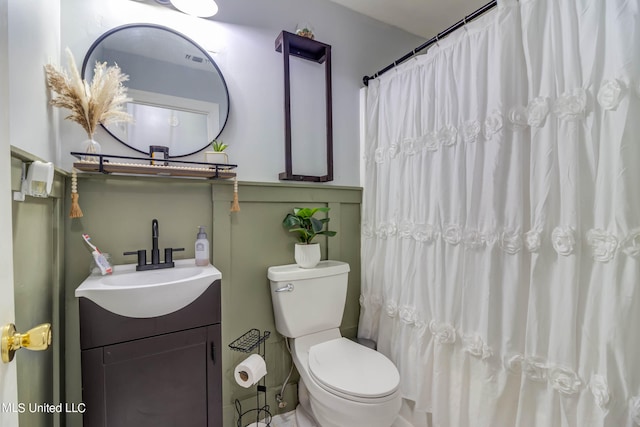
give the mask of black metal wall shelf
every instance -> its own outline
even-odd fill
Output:
[[[213,179],[230,179],[235,177],[236,173],[231,171],[238,165],[177,160],[171,158],[159,160],[148,157],[138,157],[78,152],[69,153],[78,159],[72,166],[77,169],[86,172],[109,174],[133,174],[200,178]]]

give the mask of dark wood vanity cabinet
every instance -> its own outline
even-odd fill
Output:
[[[83,401],[86,406],[83,421],[85,427],[172,427],[222,427],[220,280],[211,285],[198,299],[177,312],[154,318],[132,318],[120,316],[103,309],[86,298],[79,298],[81,336]]]

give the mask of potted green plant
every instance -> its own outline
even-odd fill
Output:
[[[211,145],[212,151],[205,151],[205,158],[207,163],[228,164],[228,155],[224,150],[229,146],[223,143],[223,141],[219,140],[212,140]]]
[[[291,232],[297,233],[299,242],[295,246],[295,251],[294,256],[297,264],[302,268],[312,268],[316,266],[320,260],[320,250],[319,243],[312,243],[312,241],[317,235],[335,236],[337,232],[333,231],[325,230],[325,226],[330,220],[328,216],[321,219],[315,218],[314,214],[318,212],[328,213],[331,208],[325,207],[317,208],[294,208],[292,213],[287,214],[282,223],[284,228]]]

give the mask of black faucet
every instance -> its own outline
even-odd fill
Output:
[[[151,270],[167,268],[171,268],[175,266],[173,259],[173,252],[184,251],[184,248],[165,248],[164,252],[165,258],[163,263],[160,262],[160,257],[158,245],[159,230],[158,221],[157,219],[152,219],[152,240],[151,263],[147,264],[146,259],[146,250],[144,249],[134,251],[124,252],[124,255],[137,255],[138,259],[138,263],[136,267],[137,271]]]
[[[158,242],[159,233],[158,226],[158,220],[153,218],[152,223],[152,264],[160,264],[159,258],[160,259],[159,255]]]

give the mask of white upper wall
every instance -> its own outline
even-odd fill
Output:
[[[48,104],[49,96],[46,86],[44,64],[58,59],[60,54],[60,0],[9,0],[8,5],[8,45],[9,103],[10,143],[47,161],[55,161],[59,158],[57,136],[58,112],[53,110]]]
[[[80,66],[89,47],[99,36],[112,28],[125,24],[144,22],[167,26],[188,36],[210,52],[223,74],[230,92],[231,109],[227,125],[220,137],[227,144],[230,161],[239,165],[237,172],[240,180],[275,182],[284,168],[283,62],[281,54],[274,51],[274,42],[281,30],[294,31],[298,23],[309,22],[314,28],[317,39],[332,46],[334,177],[332,184],[359,186],[359,92],[362,76],[376,71],[423,42],[418,37],[364,16],[325,0],[218,0],[221,12],[211,20],[194,18],[156,4],[125,0],[39,0],[37,8],[23,6],[37,15],[35,23],[23,22],[25,34],[36,24],[40,31],[49,31],[47,23],[42,21],[56,16],[43,9],[44,4],[60,4],[60,41],[57,52],[70,48]],[[34,92],[25,99],[12,121],[24,127],[31,127],[29,110],[52,110],[47,105],[42,66],[49,58],[47,53],[57,49],[48,47],[34,50],[33,45],[14,67],[17,72],[27,65],[36,76],[29,76],[28,81]],[[293,143],[294,159],[303,157],[315,147],[324,143],[324,118],[312,119],[296,109],[293,113],[296,126]],[[80,150],[80,143],[87,138],[79,125],[63,120],[60,124],[60,155],[57,164],[69,171],[74,158],[67,153]],[[46,150],[39,136],[32,137],[27,129],[16,132],[34,141],[17,138],[11,140],[13,144],[47,159],[51,158],[49,140]],[[117,142],[100,127],[95,136],[101,144],[103,153],[135,156],[140,154]],[[305,84],[307,64],[292,64],[292,72],[298,86]],[[314,169],[311,174],[321,174],[326,160],[319,157],[306,167]],[[308,75],[311,86],[319,86],[317,77],[311,69]],[[199,153],[184,159],[203,161],[203,155]],[[56,62],[67,66],[63,52]],[[294,173],[308,174],[309,170],[296,170],[294,161]],[[318,87],[320,98],[325,87]],[[35,0],[27,0],[22,2],[34,4]],[[40,121],[47,116],[39,113]]]

